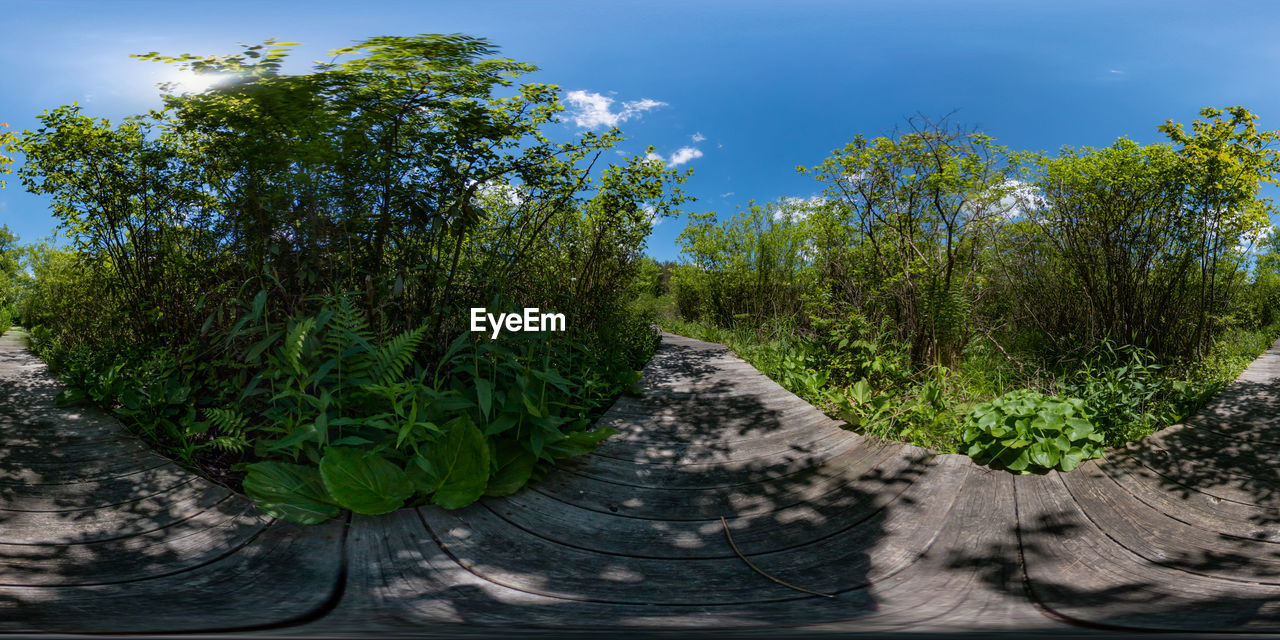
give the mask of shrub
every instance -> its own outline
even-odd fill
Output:
[[[1170,380],[1161,375],[1163,368],[1149,350],[1131,345],[1118,346],[1105,338],[1094,351],[1094,356],[1084,361],[1078,371],[1066,379],[1061,388],[1063,395],[1079,398],[1107,445],[1116,446],[1150,434],[1159,424],[1167,422],[1174,414],[1174,405],[1169,401],[1174,390]]]

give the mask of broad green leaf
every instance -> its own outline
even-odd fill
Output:
[[[1093,424],[1086,420],[1078,418],[1069,418],[1066,420],[1067,428],[1064,433],[1073,441],[1080,440],[1093,433],[1094,429]]]
[[[867,379],[863,378],[854,383],[850,389],[850,395],[857,403],[866,403],[870,398],[870,388]]]
[[[538,457],[513,440],[500,440],[496,446],[496,457],[497,467],[486,488],[485,495],[494,496],[503,496],[513,494],[526,484],[531,476]]]
[[[357,513],[368,514],[378,514],[390,512],[400,507],[413,493],[413,486],[403,470],[379,455],[360,449],[347,447],[331,446],[326,449],[320,462],[320,474],[328,494],[340,505]]]
[[[566,458],[585,454],[594,450],[599,443],[608,437],[617,433],[617,431],[606,427],[602,427],[589,431],[582,431],[565,434],[563,438],[546,446],[547,450],[554,458]]]
[[[1060,452],[1053,446],[1045,442],[1035,442],[1028,449],[1031,459],[1035,464],[1046,469],[1051,469],[1058,463]]]
[[[331,442],[330,446],[347,446],[372,444],[372,441],[362,437],[353,435],[351,436],[346,436]]]
[[[483,379],[477,379],[475,382],[479,407],[483,416],[488,420],[492,403],[492,389],[490,381]]]
[[[327,494],[318,469],[308,466],[272,461],[264,461],[247,465],[248,472],[243,482],[244,491],[252,498],[259,509],[271,516],[302,524],[317,524],[340,514],[340,509]]]
[[[1075,468],[1085,459],[1086,455],[1084,451],[1078,447],[1073,447],[1061,455],[1061,470],[1070,472]]]
[[[1021,449],[1016,451],[1017,455],[1010,457],[1008,453],[1004,457],[1008,460],[1005,463],[1006,468],[1016,471],[1022,471],[1028,468],[1031,461],[1029,453],[1027,449]]]
[[[418,453],[424,460],[420,463],[430,474],[425,478],[423,488],[433,492],[432,501],[443,508],[456,509],[472,503],[483,494],[489,480],[490,465],[488,445],[484,436],[465,413],[442,426],[443,435],[438,441],[422,447]]]

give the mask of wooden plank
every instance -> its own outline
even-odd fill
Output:
[[[724,546],[724,532],[719,518],[679,521],[655,519],[637,519],[621,514],[591,510],[556,500],[536,491],[525,491],[509,498],[484,500],[484,506],[513,526],[548,539],[607,554],[673,558],[699,558],[732,557],[732,551]],[[901,473],[911,476],[898,483],[875,477],[869,482],[854,482],[812,500],[805,500],[770,513],[741,517],[731,513],[724,514],[734,538],[740,547],[758,553],[788,549],[833,536],[862,523],[897,502],[923,469],[913,469]],[[585,531],[593,532],[590,536],[580,535]]]
[[[249,542],[203,564],[176,573],[139,580],[89,586],[0,587],[0,630],[72,633],[173,633],[247,630],[267,626],[286,626],[326,612],[341,589],[343,522],[337,521],[313,527],[277,523],[265,529]]]
[[[868,445],[858,447],[818,468],[798,466],[794,469],[768,469],[739,473],[742,483],[719,487],[698,489],[663,489],[613,484],[581,476],[565,470],[558,470],[530,488],[557,500],[604,513],[619,513],[633,517],[668,520],[707,520],[734,513],[744,516],[769,513],[814,499],[854,482],[905,482],[908,474],[904,470],[927,461],[927,454],[910,457],[900,454],[901,445],[887,444],[874,446]]]
[[[1022,551],[1031,594],[1043,606],[1062,618],[1086,624],[1098,624],[1135,629],[1205,632],[1234,628],[1280,630],[1280,588],[1207,577],[1151,563],[1117,544],[1089,520],[1074,501],[1056,472],[1045,476],[1020,476],[1016,481]]]
[[[1113,481],[1093,463],[1061,477],[1068,492],[1088,519],[1110,539],[1132,553],[1152,563],[1202,575],[1280,585],[1280,546],[1267,541],[1224,535],[1216,522],[1211,530],[1195,526],[1142,502]]]
[[[669,444],[624,442],[607,439],[589,455],[627,462],[676,465],[760,461],[797,453],[811,453],[816,450],[840,446],[855,446],[862,441],[857,435],[847,431],[811,428],[803,436],[791,441],[781,438],[763,438],[758,440],[690,442],[673,442]]]
[[[96,505],[86,508],[30,511],[0,510],[0,543],[29,544],[34,540],[38,544],[82,544],[126,537],[154,531],[171,526],[209,510],[233,495],[228,489],[203,482],[191,481],[176,486],[165,491],[132,499],[126,502],[108,505]]]
[[[612,483],[638,487],[669,489],[699,489],[758,481],[764,475],[815,467],[859,447],[859,441],[845,438],[833,438],[812,443],[808,446],[797,446],[772,454],[706,462],[675,463],[630,461],[602,456],[586,456],[561,463],[563,468],[579,475]]]
[[[742,433],[759,423],[723,420],[703,421],[661,419],[663,420],[615,419],[602,420],[598,425],[612,428],[620,432],[603,441],[600,448],[609,451],[631,451],[654,447],[672,447],[683,450],[726,448],[743,445],[775,447],[786,444],[801,444],[835,434],[853,435],[843,425],[810,408],[805,413],[793,412],[789,415],[774,418],[773,429],[760,429],[753,433]]]
[[[0,543],[0,584],[8,586],[70,586],[125,582],[178,573],[207,563],[233,552],[251,542],[269,523],[269,519],[257,513],[245,499],[231,497],[217,502],[209,508],[161,527],[131,535],[66,539],[66,529],[54,530],[38,539],[28,539],[20,543]]]
[[[20,460],[9,460],[0,465],[0,485],[10,485],[15,486],[80,484],[100,481],[122,476],[128,476],[163,467],[176,466],[171,461],[150,451],[146,451],[112,458],[80,462],[69,459],[64,461],[27,463]]]
[[[1126,459],[1115,459],[1096,466],[1120,487],[1148,506],[1178,520],[1207,530],[1220,532],[1224,535],[1280,543],[1280,531],[1274,526],[1280,523],[1280,509],[1265,507],[1223,499],[1195,489],[1173,483],[1137,462]]]
[[[78,511],[114,505],[124,505],[174,488],[193,481],[195,476],[186,470],[174,465],[166,465],[155,468],[93,481],[63,484],[22,485],[18,484],[0,484],[0,508],[13,511]]]
[[[1225,454],[1223,461],[1191,457],[1175,449],[1168,449],[1169,443],[1156,440],[1145,440],[1140,443],[1132,444],[1123,451],[1122,458],[1136,463],[1158,475],[1170,490],[1180,487],[1185,491],[1199,491],[1220,499],[1225,499],[1266,508],[1280,508],[1280,494],[1277,490],[1277,481],[1273,478],[1276,470],[1268,469],[1260,462],[1237,456],[1231,464]],[[1175,427],[1171,429],[1184,429],[1187,427]]]

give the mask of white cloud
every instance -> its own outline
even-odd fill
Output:
[[[1251,254],[1255,254],[1260,253],[1263,248],[1261,245],[1269,236],[1272,232],[1275,226],[1270,223],[1252,230],[1244,232],[1240,237],[1236,250],[1242,253]]]
[[[602,127],[612,127],[638,116],[646,111],[667,105],[667,103],[647,98],[635,101],[621,102],[618,110],[614,110],[615,99],[596,93],[576,90],[566,93],[566,100],[570,106],[570,117],[577,126],[590,129]]]
[[[998,201],[994,203],[997,215],[998,214],[1009,220],[1017,218],[1029,211],[1045,207],[1047,202],[1043,195],[1030,183],[1010,178],[1000,185],[999,190],[1002,194]]]
[[[699,132],[696,132],[691,138],[694,143],[702,142],[706,140],[705,136]]]
[[[773,215],[774,220],[790,219],[796,221],[803,220],[807,218],[817,209],[826,203],[825,197],[815,195],[808,198],[790,197],[784,197],[779,200],[778,206]]]
[[[696,148],[692,147],[683,147],[674,152],[668,162],[668,167],[674,167],[686,163],[692,160],[703,156],[703,152]]]
[[[642,205],[641,208],[647,214],[649,221],[653,227],[659,226],[663,221],[663,219],[656,216],[656,208],[652,205]]]
[[[719,195],[721,196],[719,197],[726,198],[730,196],[735,195],[735,192],[731,191],[723,193]]]
[[[694,147],[681,147],[667,158],[655,152],[650,152],[646,155],[646,159],[664,162],[668,168],[672,168],[688,162],[704,155],[702,151]]]
[[[522,205],[525,201],[525,195],[520,187],[515,185],[492,183],[486,183],[477,188],[477,195],[494,203],[503,202],[517,206]],[[473,180],[469,185],[474,184]]]

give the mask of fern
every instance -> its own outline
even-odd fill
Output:
[[[304,349],[305,340],[316,324],[316,318],[308,317],[295,323],[287,335],[283,352],[284,362],[292,371],[301,376],[304,372],[301,361]]]
[[[372,337],[367,321],[355,307],[348,296],[340,296],[336,298],[337,304],[324,336],[321,351],[322,357],[337,363],[335,373],[340,380],[351,379],[365,379],[372,362],[366,355],[374,350],[369,341]]]
[[[388,342],[373,354],[374,364],[370,378],[376,385],[386,385],[392,383],[402,376],[405,369],[412,361],[413,356],[421,341],[426,329],[426,325],[406,331]]]
[[[211,408],[204,410],[207,422],[215,431],[215,435],[208,441],[202,444],[200,448],[212,447],[226,452],[241,453],[248,447],[250,443],[246,433],[249,422],[248,418],[234,409]]]

